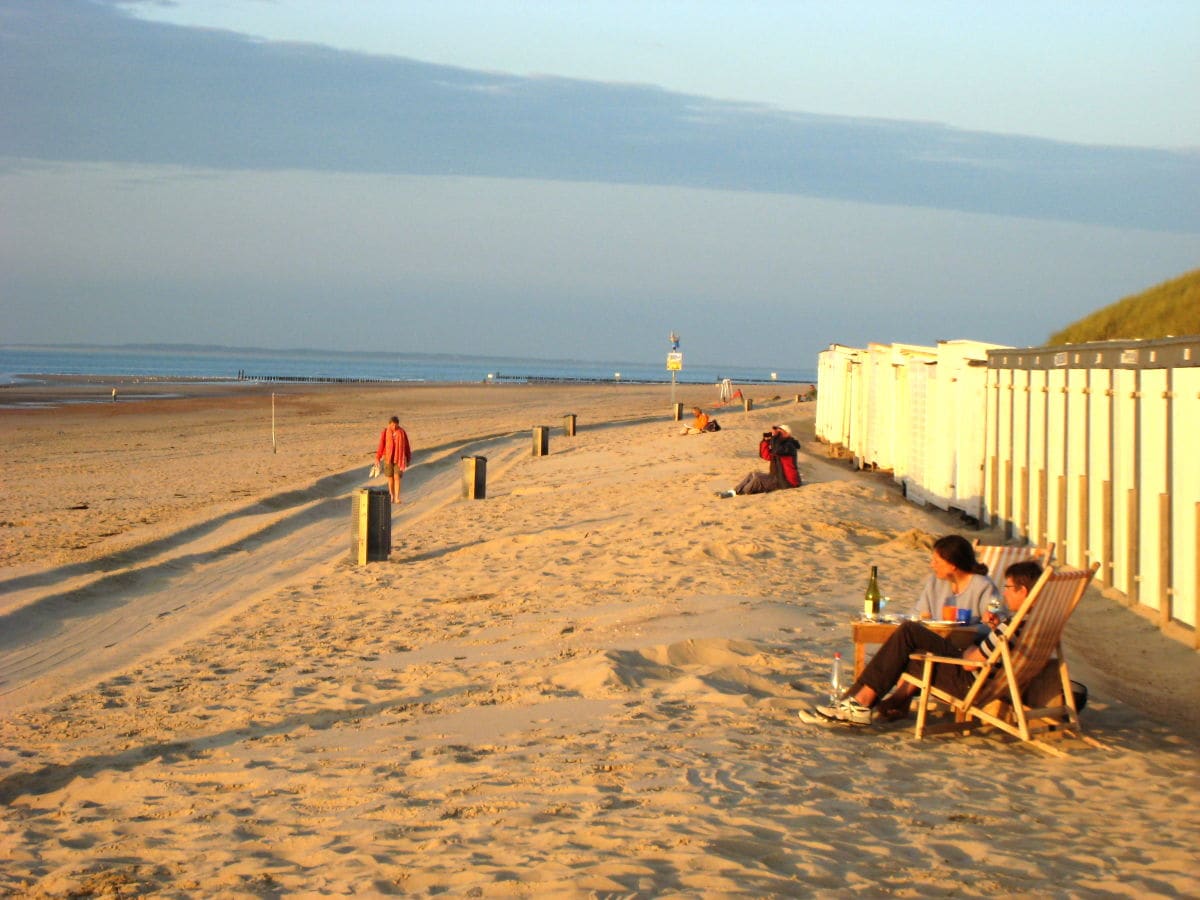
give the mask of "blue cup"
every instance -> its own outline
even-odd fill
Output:
[[[955,615],[955,619],[958,624],[969,624],[971,619],[971,610],[964,608],[957,608]]]

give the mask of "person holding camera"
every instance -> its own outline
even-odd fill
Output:
[[[759,456],[770,463],[768,473],[754,472],[747,475],[733,490],[718,492],[718,496],[727,498],[738,495],[764,493],[782,489],[798,487],[802,484],[797,455],[800,448],[799,442],[793,437],[791,426],[782,423],[771,426],[771,431],[763,433],[759,446]]]

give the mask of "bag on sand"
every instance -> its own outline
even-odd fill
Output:
[[[717,432],[721,430],[721,427],[718,421],[714,418],[710,418],[704,430],[707,432]]]
[[[1052,661],[1028,685],[1024,693],[1025,702],[1032,708],[1052,707],[1064,704],[1060,677],[1056,666]],[[1076,712],[1082,711],[1087,704],[1088,692],[1086,685],[1074,680],[1070,681]]]

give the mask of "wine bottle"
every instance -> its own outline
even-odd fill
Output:
[[[871,620],[877,619],[880,613],[881,593],[878,585],[877,574],[877,566],[872,565],[869,582],[865,593],[864,604],[864,618]]]

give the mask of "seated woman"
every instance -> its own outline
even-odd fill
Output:
[[[987,576],[987,567],[977,562],[972,544],[960,535],[952,534],[940,538],[934,543],[930,563],[933,574],[927,579],[912,614],[922,619],[941,619],[943,607],[948,606],[970,610],[970,623],[980,623],[990,601],[1001,598],[994,583]]]
[[[855,725],[870,724],[874,712],[884,719],[900,718],[908,714],[910,700],[916,689],[909,683],[897,684],[905,670],[918,674],[924,662],[910,659],[914,654],[928,652],[943,656],[982,661],[995,647],[997,634],[1006,634],[1007,618],[1002,624],[998,614],[985,612],[984,619],[989,629],[981,644],[971,646],[964,652],[949,641],[918,622],[904,622],[889,638],[838,702],[816,707],[816,712],[825,718]],[[1004,578],[1004,600],[1008,609],[1017,610],[1026,602],[1029,592],[1042,574],[1042,567],[1033,559],[1009,565]],[[965,696],[975,680],[974,668],[955,665],[934,665],[933,684],[959,697]]]

